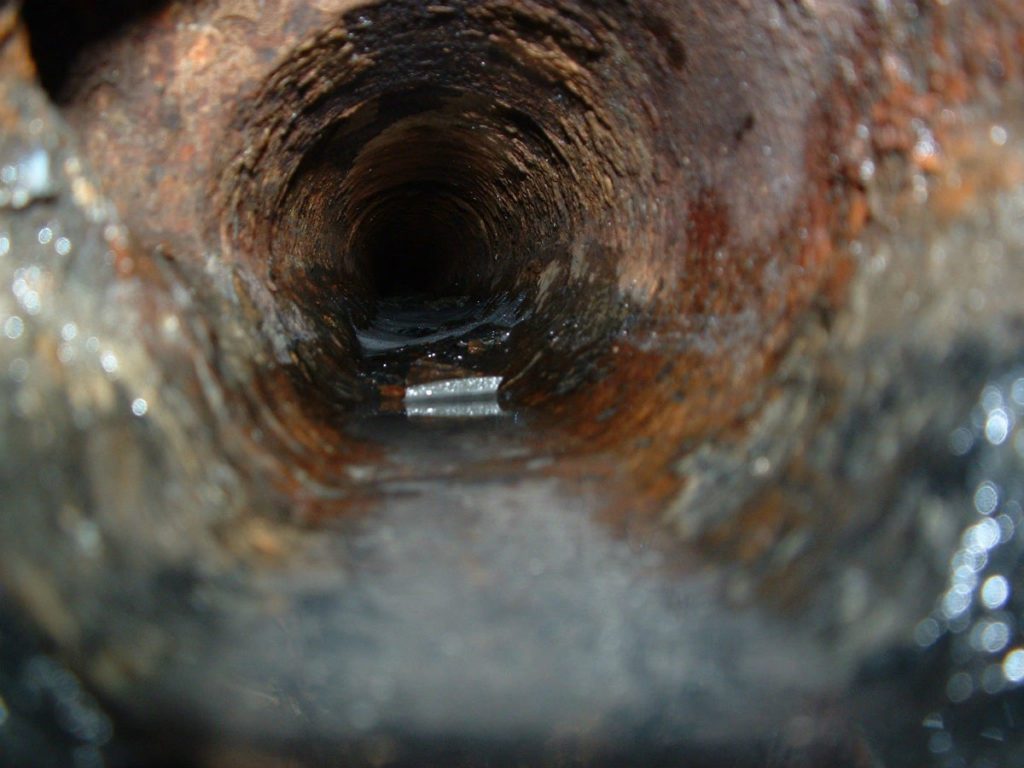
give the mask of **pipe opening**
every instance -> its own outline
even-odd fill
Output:
[[[787,724],[773,704],[829,690],[831,665],[821,662],[807,675],[767,676],[694,700],[710,678],[744,682],[735,659],[778,658],[781,669],[805,670],[802,646],[753,615],[733,623],[732,602],[757,601],[760,582],[779,576],[780,605],[821,598],[815,569],[775,571],[806,563],[789,533],[799,526],[829,544],[833,520],[809,502],[783,510],[775,498],[747,508],[817,413],[787,397],[790,379],[817,397],[815,371],[787,369],[790,349],[805,340],[811,366],[847,283],[842,246],[864,222],[865,85],[848,80],[868,33],[867,4],[453,0],[443,5],[379,1],[173,3],[150,26],[140,25],[110,49],[85,55],[63,111],[131,233],[144,299],[139,344],[176,385],[141,390],[145,413],[132,415],[132,429],[154,428],[153,452],[178,479],[159,506],[123,500],[105,484],[96,487],[113,537],[144,530],[138,568],[224,573],[224,634],[216,639],[188,594],[181,622],[195,631],[197,653],[158,672],[207,720],[201,685],[183,690],[224,658],[243,684],[266,669],[273,710],[237,708],[239,685],[208,706],[239,714],[238,731],[284,741],[311,732],[331,750],[373,733],[483,745],[498,737],[542,743],[583,723],[618,723],[624,735],[661,727],[653,713],[683,712],[667,733],[698,734],[709,755],[755,728],[772,735]],[[661,606],[660,586],[633,606],[629,587],[648,578],[648,560],[612,574],[606,564],[649,551],[708,607],[695,614],[687,592]],[[729,556],[740,562],[740,582],[704,583]],[[309,689],[308,711],[285,707],[284,691]],[[158,549],[179,542],[178,526],[203,535],[202,546]],[[249,599],[229,592],[264,572]],[[166,595],[171,588],[155,577],[138,588]],[[303,634],[293,646],[280,640],[285,626]],[[634,679],[636,659],[656,661]],[[292,648],[304,656],[298,682]],[[170,538],[148,533],[159,522]]]
[[[310,125],[308,137],[270,133],[269,177],[286,177],[287,182],[236,196],[246,207],[255,198],[259,213],[251,218],[255,248],[270,253],[269,277],[279,297],[286,297],[315,325],[311,330],[340,341],[333,367],[370,381],[372,387],[414,385],[421,376],[510,376],[532,358],[547,329],[582,311],[588,333],[615,320],[616,312],[603,312],[615,294],[609,263],[588,271],[584,243],[592,241],[610,203],[597,175],[607,164],[577,140],[569,141],[558,121],[565,110],[549,98],[528,98],[508,92],[489,93],[489,69],[466,82],[453,82],[456,62],[447,53],[434,60],[435,72],[396,83],[385,80],[366,92],[341,88],[331,94],[339,103]],[[275,118],[258,110],[246,119],[259,126]],[[297,156],[294,167],[274,168],[275,158]],[[339,66],[332,50],[325,50],[323,66]],[[407,373],[421,359],[429,364],[411,379]],[[267,96],[278,109],[279,89]]]
[[[529,221],[530,202],[522,197],[523,174],[516,171],[498,148],[518,133],[501,106],[464,94],[425,91],[378,99],[374,106],[379,116],[382,104],[419,104],[424,111],[395,119],[362,146],[340,183],[338,238],[342,264],[351,263],[353,285],[359,286],[362,314],[353,320],[364,372],[373,378],[390,366],[390,382],[402,364],[398,359],[427,354],[457,366],[466,374],[478,372],[480,356],[466,356],[467,347],[491,346],[497,325],[508,331],[516,322],[515,310],[526,288],[522,267],[537,257],[536,226]],[[348,131],[343,130],[327,144],[350,141]],[[486,367],[501,367],[494,354]]]
[[[304,471],[347,484],[343,466],[319,448],[344,415],[436,379],[498,378],[501,401],[603,449],[621,450],[638,466],[667,461],[668,451],[649,462],[633,446],[693,444],[736,418],[751,402],[748,383],[768,373],[801,316],[828,283],[852,196],[843,151],[856,126],[829,106],[843,95],[828,40],[806,35],[799,9],[787,7],[781,27],[772,10],[686,7],[666,16],[647,4],[594,13],[570,3],[459,2],[448,5],[388,2],[365,7],[319,11],[278,29],[287,15],[266,20],[255,38],[250,16],[176,10],[149,37],[127,35],[119,49],[83,57],[82,77],[69,95],[69,113],[105,172],[127,143],[118,126],[152,124],[152,147],[131,146],[132,162],[158,170],[143,180],[124,173],[111,183],[124,198],[145,200],[128,223],[143,245],[173,253],[185,281],[217,291],[228,305],[222,339],[245,338],[238,352],[219,358],[246,371],[225,373],[225,382],[254,376],[262,386],[232,393],[300,455]],[[182,50],[187,65],[157,89],[126,65],[165,38]],[[829,5],[827,27],[839,29],[857,13]],[[195,197],[171,181],[199,173]],[[217,254],[215,281],[208,262],[188,254]],[[117,90],[107,84],[115,69],[126,81]],[[237,40],[265,41],[243,50]]]
[[[478,261],[485,256],[485,245],[474,241],[467,231],[471,225],[461,210],[466,204],[443,189],[409,185],[394,192],[388,203],[390,210],[382,212],[363,245],[369,266],[372,289],[377,300],[417,297],[442,298],[463,295],[466,276],[462,271],[478,269]]]

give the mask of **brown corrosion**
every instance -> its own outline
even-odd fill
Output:
[[[360,9],[339,2],[254,14],[228,6],[169,6],[109,47],[93,51],[60,93],[69,117],[86,140],[89,155],[144,251],[170,261],[185,276],[211,269],[204,254],[214,253],[246,324],[264,337],[259,392],[236,393],[258,420],[275,413],[267,431],[284,429],[311,476],[338,483],[338,458],[322,456],[318,445],[338,445],[336,457],[357,456],[366,450],[331,432],[322,414],[367,396],[358,379],[352,321],[373,310],[375,227],[414,228],[442,247],[427,266],[433,284],[475,295],[523,294],[532,314],[513,333],[507,358],[497,362],[509,396],[595,450],[623,449],[639,483],[671,492],[661,477],[681,446],[736,423],[752,382],[769,374],[797,319],[837,280],[835,249],[864,218],[856,210],[856,182],[830,168],[829,157],[847,144],[863,98],[841,80],[839,57],[855,54],[869,22],[842,4],[825,4],[808,16],[793,7],[784,45],[761,42],[772,13],[723,8],[672,13],[646,6],[612,15],[541,3]],[[435,197],[403,215],[400,192],[413,186]],[[716,28],[736,30],[727,42]],[[280,349],[286,337],[305,339]]]
[[[189,421],[161,415],[153,394],[154,422],[167,431],[167,465],[185,485],[215,468],[232,479],[220,499],[181,519],[182,541],[170,536],[175,567],[186,573],[242,574],[256,596],[223,609],[241,637],[252,614],[282,633],[304,627],[306,575],[333,597],[350,587],[347,558],[326,547],[406,503],[429,516],[461,489],[495,488],[494,499],[542,487],[539,504],[570,499],[617,542],[660,553],[667,579],[724,576],[702,592],[710,602],[804,622],[815,643],[840,630],[831,607],[810,616],[836,582],[832,552],[856,546],[883,514],[862,515],[863,488],[822,464],[833,425],[851,419],[852,359],[871,361],[864,337],[900,328],[899,315],[864,308],[866,248],[883,241],[929,192],[919,228],[948,225],[989,195],[1020,183],[1024,169],[981,142],[962,113],[1021,84],[1024,12],[1012,2],[933,4],[898,22],[867,2],[706,3],[462,0],[451,3],[221,0],[156,3],[62,60],[48,59],[38,23],[18,32],[15,11],[0,7],[0,65],[16,85],[35,80],[25,37],[30,31],[49,95],[121,223],[109,239],[110,285],[121,288],[138,328],[138,368],[152,362]],[[501,377],[500,404],[521,428],[474,444],[431,447],[421,435],[390,431],[414,385],[476,376]],[[47,620],[74,600],[31,587],[14,567],[29,613],[88,667],[88,675],[116,703],[152,684],[177,704],[191,702],[153,652],[78,641],[74,622]],[[364,333],[394,300],[427,306],[455,295],[485,315],[514,306],[515,321],[498,344],[474,325],[439,351],[372,353]],[[214,740],[212,765],[247,764],[253,729],[294,703],[253,685],[259,702],[239,715],[239,752]],[[349,743],[333,729],[334,710],[296,693],[295,720],[315,711],[330,745]],[[856,637],[836,651],[838,675],[848,674],[881,639]],[[458,554],[468,584],[481,590],[494,582],[491,564]],[[604,743],[580,714],[563,729],[587,745]],[[833,700],[833,678],[822,675],[799,706]],[[58,341],[38,346],[62,387]],[[114,454],[122,432],[113,432],[89,456]],[[127,470],[95,493],[113,499]],[[291,743],[290,723],[266,738]],[[0,122],[14,127],[23,117],[0,110]],[[291,648],[272,659],[289,670]],[[907,628],[885,625],[884,640]]]

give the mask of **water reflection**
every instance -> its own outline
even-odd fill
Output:
[[[948,561],[948,584],[933,615],[918,624],[914,637],[921,647],[939,650],[946,658],[945,705],[923,724],[934,732],[928,742],[936,767],[949,768],[964,766],[996,766],[1016,749],[1006,744],[1018,738],[1024,688],[1024,542],[1020,532],[1024,517],[1024,454],[1016,448],[1021,442],[1021,418],[1024,414],[1024,370],[1019,369],[991,381],[983,389],[968,422],[951,434],[950,451],[969,460],[972,492],[959,544]]]

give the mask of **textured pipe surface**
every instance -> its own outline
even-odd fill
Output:
[[[68,3],[95,27],[77,38],[38,5],[2,5],[0,189],[0,387],[0,596],[53,654],[12,661],[0,684],[0,755],[62,766],[67,755],[17,751],[47,705],[79,758],[134,765],[162,752],[197,766],[383,764],[1008,765],[1022,759],[1024,449],[1020,298],[1024,283],[1024,119],[1021,112],[1024,15],[1015,2],[946,3],[395,2],[227,0],[149,4]],[[498,378],[500,404],[399,412],[433,383]],[[446,325],[421,329],[421,346],[395,347],[396,305]]]

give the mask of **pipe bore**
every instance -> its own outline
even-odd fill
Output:
[[[630,385],[662,402],[673,432],[686,431],[693,414],[673,406],[681,376],[669,371],[687,355],[719,380],[702,377],[694,394],[724,401],[711,405],[725,424],[746,397],[742,376],[755,374],[789,339],[788,327],[836,274],[831,257],[852,188],[835,153],[854,125],[833,123],[829,98],[843,99],[832,48],[855,43],[840,31],[857,20],[855,12],[832,6],[819,12],[818,32],[809,35],[796,24],[780,26],[785,45],[767,45],[764,35],[776,12],[681,11],[670,19],[647,7],[602,14],[571,6],[481,4],[442,6],[394,3],[318,18],[322,26],[288,30],[287,14],[262,23],[264,35],[298,35],[289,53],[257,63],[258,48],[235,60],[224,53],[181,76],[196,83],[245,82],[245,89],[216,105],[197,95],[138,87],[129,100],[83,99],[105,68],[98,66],[65,96],[76,123],[105,156],[119,141],[109,131],[111,108],[132,125],[149,110],[177,130],[152,126],[160,136],[134,157],[173,179],[185,172],[216,185],[212,205],[203,182],[198,200],[150,193],[144,220],[130,222],[143,240],[171,251],[218,253],[261,319],[255,332],[284,364],[299,391],[272,399],[343,407],[376,396],[360,374],[379,372],[385,360],[369,363],[358,338],[395,324],[388,312],[410,317],[428,339],[450,319],[456,328],[477,328],[497,313],[510,334],[501,352],[485,356],[485,373],[503,376],[503,398],[535,407],[606,417]],[[582,432],[612,434],[640,427],[624,406],[621,419]],[[221,32],[196,22],[193,44],[203,54]],[[125,43],[110,56],[144,55],[144,50]],[[459,363],[455,346],[440,355],[450,364]],[[794,52],[815,64],[796,71]],[[184,271],[201,267],[175,254]],[[769,102],[757,96],[767,88],[777,95]],[[723,45],[720,28],[736,34]],[[414,296],[429,317],[418,317]]]
[[[0,242],[13,293],[4,321],[3,504],[23,511],[0,523],[0,581],[32,624],[112,712],[116,727],[202,766],[297,760],[302,765],[602,763],[855,765],[877,752],[898,765],[951,751],[919,729],[989,732],[986,717],[1018,707],[1015,532],[1013,476],[1014,382],[1014,261],[977,297],[985,260],[969,239],[1019,173],[1009,94],[1019,85],[1020,14],[996,2],[965,8],[832,2],[720,3],[457,0],[450,3],[223,0],[98,6],[80,33],[53,32],[53,10],[28,1],[23,17],[0,16],[6,73]],[[999,705],[956,719],[933,714],[983,691]],[[946,279],[951,248],[971,262]],[[880,711],[893,700],[907,713],[891,722]]]

